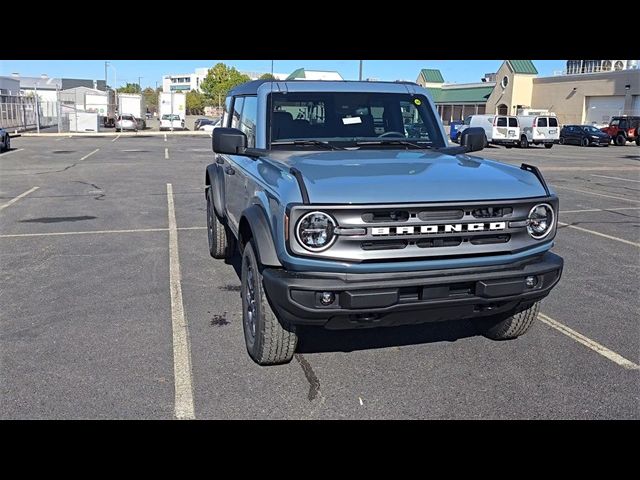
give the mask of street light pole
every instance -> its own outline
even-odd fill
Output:
[[[359,63],[359,81],[362,81],[363,65],[363,60],[360,60]]]

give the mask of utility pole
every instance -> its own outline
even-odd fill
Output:
[[[359,81],[362,81],[363,65],[363,60],[360,60],[359,63]]]
[[[141,78],[145,78],[142,76],[138,76],[138,85],[141,93],[142,93],[141,80]]]
[[[38,82],[36,79],[35,86],[35,108],[36,118],[37,134],[40,134],[40,125],[39,112],[38,97],[37,88]]]

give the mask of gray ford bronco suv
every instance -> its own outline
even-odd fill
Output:
[[[249,355],[261,366],[291,361],[301,326],[319,326],[331,329],[373,327],[471,318],[483,335],[496,340],[512,339],[525,333],[536,318],[540,302],[560,280],[564,260],[550,251],[557,228],[558,199],[535,167],[524,164],[518,167],[467,155],[484,147],[483,129],[469,128],[461,135],[460,146],[450,147],[428,91],[411,82],[304,81],[256,81],[241,84],[227,95],[222,125],[212,132],[214,161],[205,171],[209,251],[214,258],[231,259],[237,247],[241,255],[241,289],[244,335]]]

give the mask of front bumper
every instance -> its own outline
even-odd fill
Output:
[[[267,269],[263,271],[264,286],[270,301],[280,317],[292,324],[317,325],[329,328],[357,328],[373,326],[383,326],[479,317],[507,312],[544,298],[559,281],[563,267],[563,259],[549,251],[542,255],[508,265],[415,272],[400,272],[364,274],[330,273],[320,272],[297,273],[279,269]],[[332,292],[335,298],[330,305],[322,305],[321,292]],[[535,277],[537,284],[533,287],[525,287],[525,277]]]

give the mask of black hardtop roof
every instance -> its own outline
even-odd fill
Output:
[[[243,95],[256,95],[259,87],[263,84],[268,82],[279,83],[308,83],[311,81],[309,80],[298,79],[284,80],[259,79],[238,85],[229,91],[228,96]],[[374,84],[378,83],[385,84],[410,84],[420,86],[414,82],[406,81],[365,81],[343,80],[313,80],[313,82],[340,83],[353,83]]]

